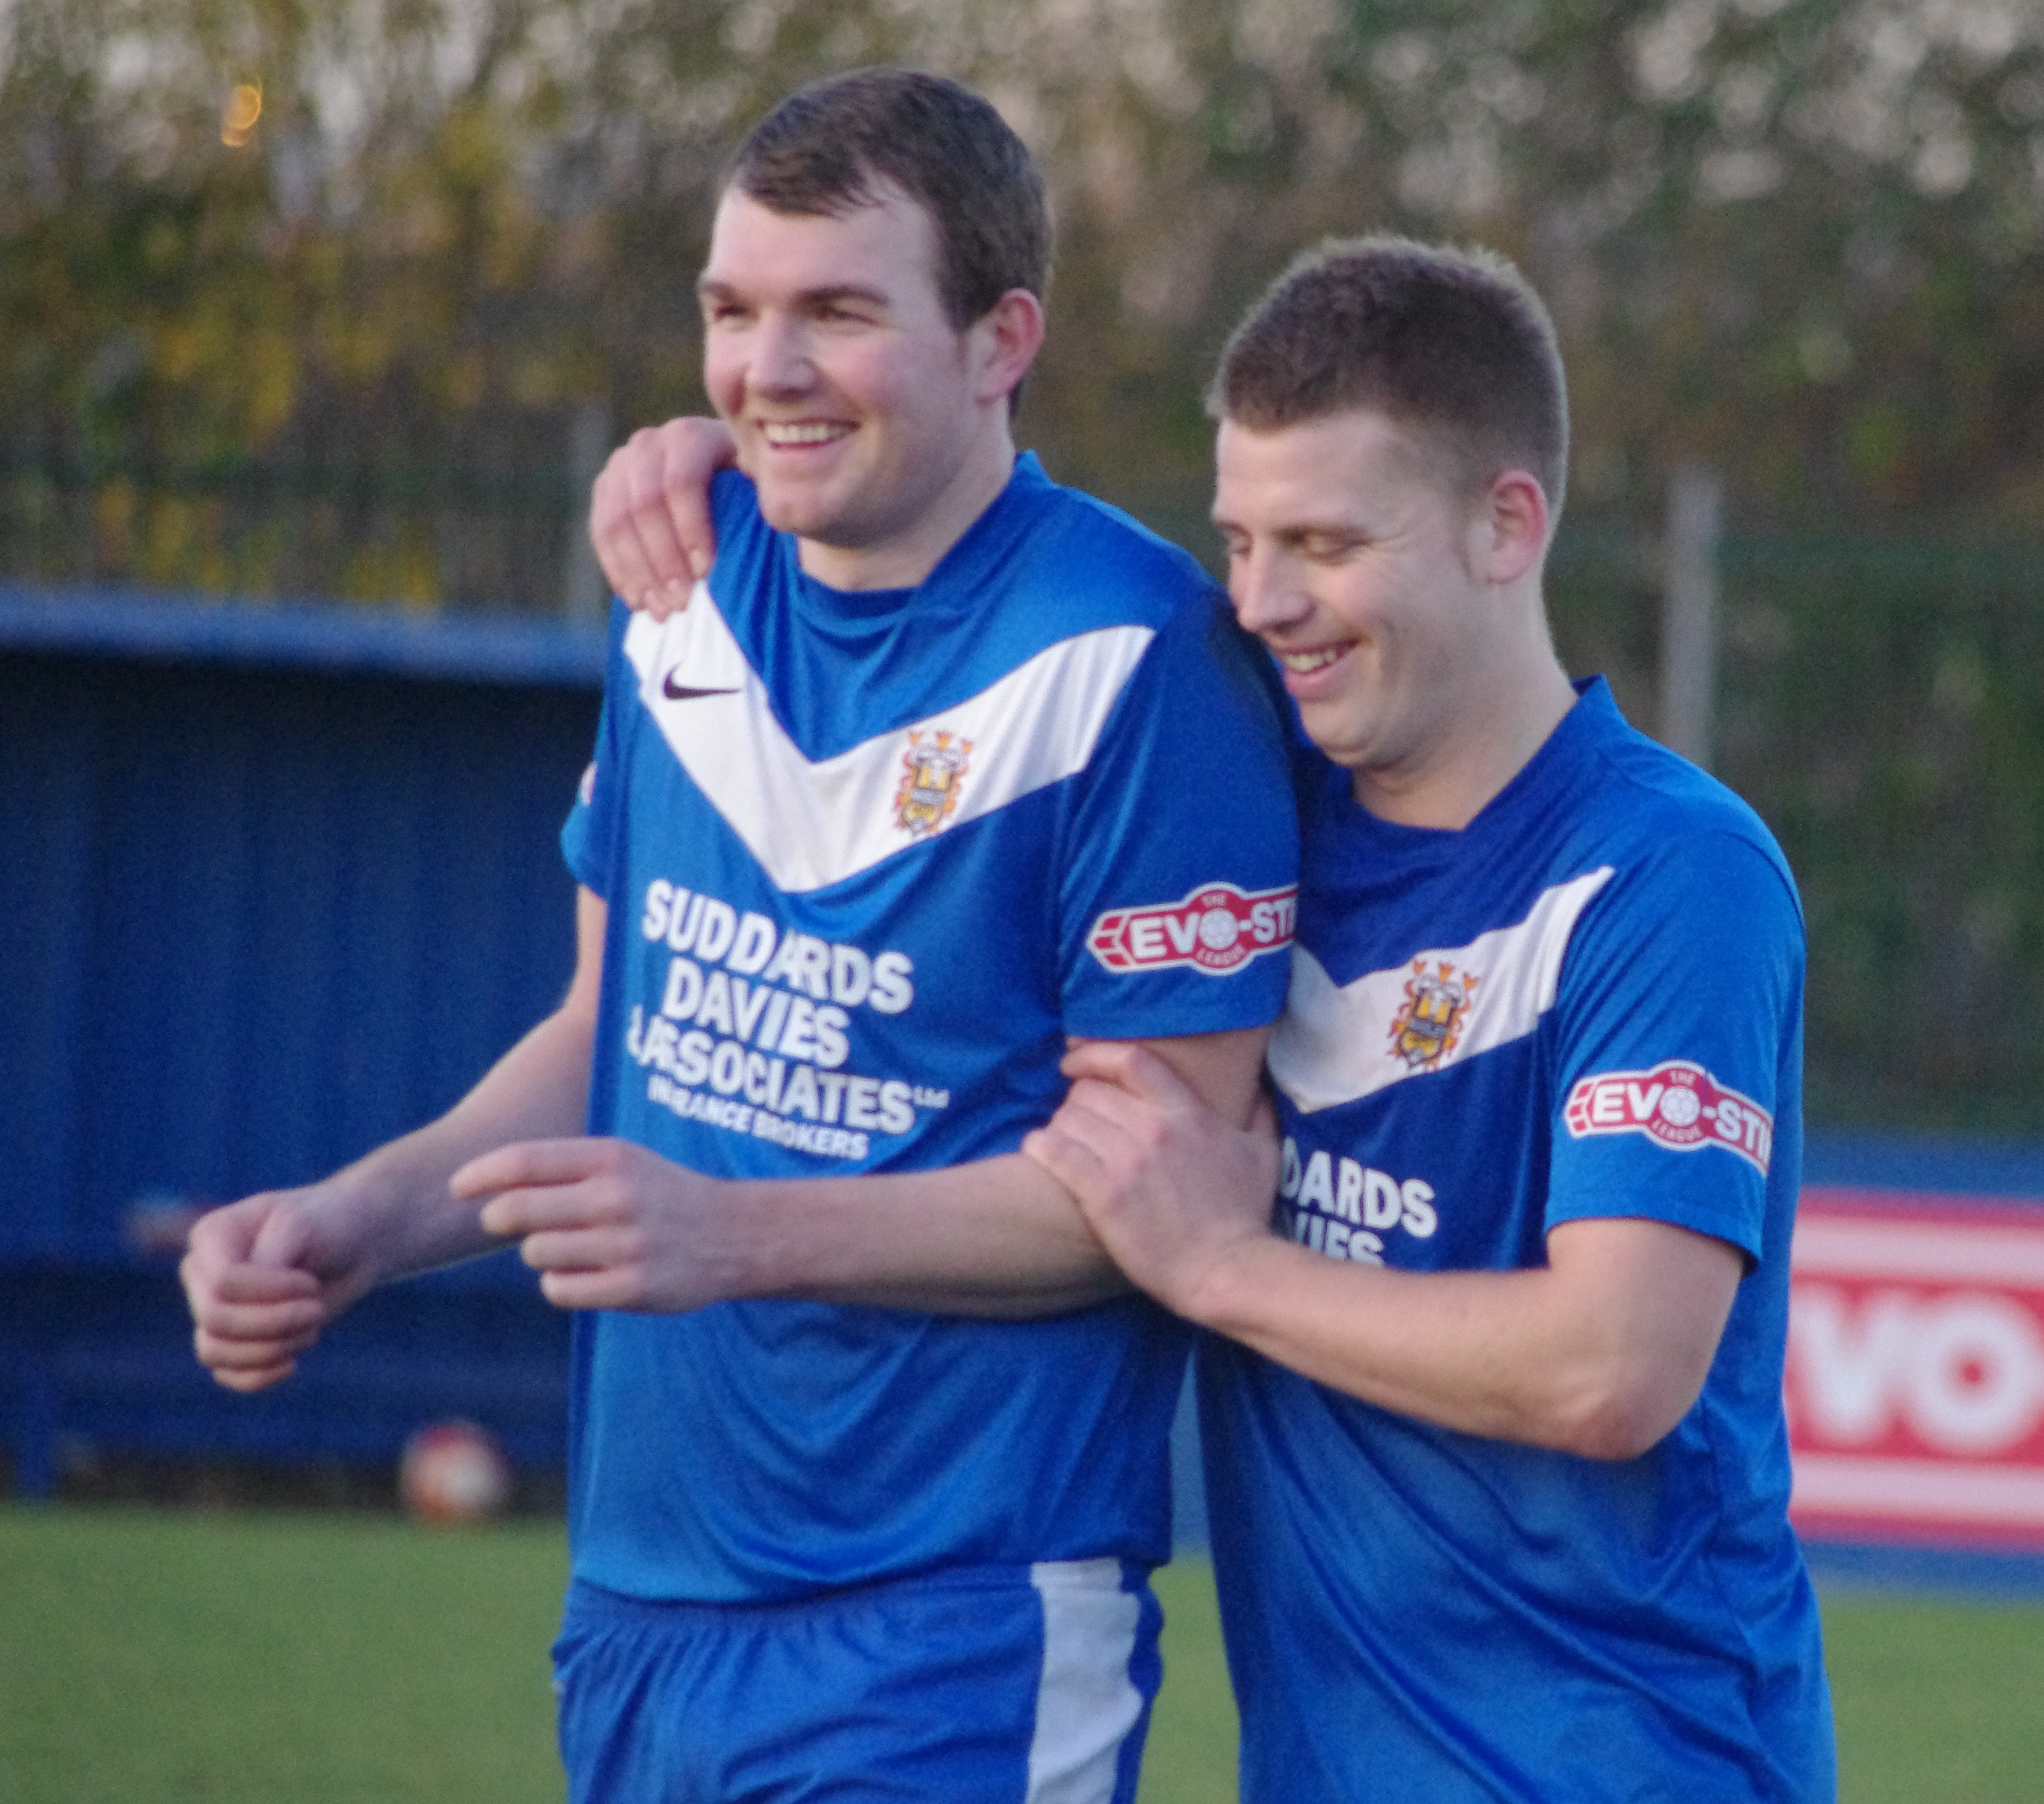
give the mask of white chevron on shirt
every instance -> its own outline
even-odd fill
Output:
[[[1274,1032],[1267,1057],[1272,1077],[1294,1105],[1307,1114],[1360,1099],[1400,1081],[1435,1072],[1531,1033],[1555,1000],[1562,957],[1582,909],[1615,873],[1608,865],[1542,892],[1522,922],[1481,935],[1463,946],[1420,950],[1394,968],[1370,972],[1339,986],[1302,943],[1295,946],[1287,1008]],[[1419,965],[1447,965],[1474,982],[1458,1036],[1439,1057],[1415,1065],[1393,1050],[1394,1023],[1408,1000],[1408,985]]]
[[[781,891],[792,894],[824,888],[862,871],[917,842],[897,818],[897,799],[912,735],[943,731],[973,745],[947,831],[1085,769],[1113,705],[1154,637],[1152,628],[1131,624],[1087,631],[1049,646],[972,697],[820,761],[809,761],[774,719],[764,684],[749,666],[705,585],[698,582],[687,609],[663,621],[635,615],[624,650],[640,676],[640,699],[688,774]],[[663,692],[670,677],[700,693],[676,700]]]

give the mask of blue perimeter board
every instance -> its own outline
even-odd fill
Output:
[[[435,613],[331,602],[252,603],[111,591],[48,589],[0,584],[0,652],[44,652],[186,663],[233,664],[499,684],[534,684],[600,690],[605,677],[606,643],[601,622],[582,627],[540,616]]]
[[[152,1198],[217,1199],[317,1176],[448,1107],[559,997],[572,962],[574,892],[556,840],[592,744],[605,658],[600,636],[545,619],[438,619],[340,605],[257,605],[0,589],[0,919],[10,1006],[0,1019],[0,1136],[16,1153],[0,1176],[0,1253],[102,1255],[121,1245],[125,1215]]]

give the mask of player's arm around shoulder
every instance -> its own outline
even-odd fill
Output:
[[[686,607],[695,582],[706,576],[716,554],[716,537],[709,491],[714,474],[736,461],[732,436],[719,420],[697,417],[671,420],[658,427],[640,428],[612,454],[593,487],[590,525],[592,543],[606,578],[628,607],[661,619]]]
[[[481,1226],[474,1206],[449,1190],[451,1173],[481,1150],[534,1132],[567,1134],[579,1130],[585,1104],[606,917],[603,902],[586,889],[578,896],[575,973],[561,1006],[517,1043],[448,1115],[313,1185],[259,1194],[208,1213],[194,1225],[179,1272],[194,1318],[196,1354],[225,1387],[248,1392],[286,1379],[325,1327],[378,1283],[492,1250],[498,1243]]]

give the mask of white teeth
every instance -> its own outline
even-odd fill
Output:
[[[810,445],[824,443],[843,435],[849,428],[834,423],[765,424],[761,429],[769,444],[778,446]]]
[[[1280,660],[1286,669],[1301,674],[1306,674],[1324,667],[1336,661],[1343,655],[1345,648],[1336,647],[1295,653],[1279,652]]]

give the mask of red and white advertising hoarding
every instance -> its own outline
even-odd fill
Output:
[[[1795,1472],[1791,1515],[1801,1533],[1815,1539],[1897,1541],[2044,1553],[2044,1207],[1981,1198],[1815,1185],[1804,1187],[1792,1257],[1792,1306],[1785,1388]]]

